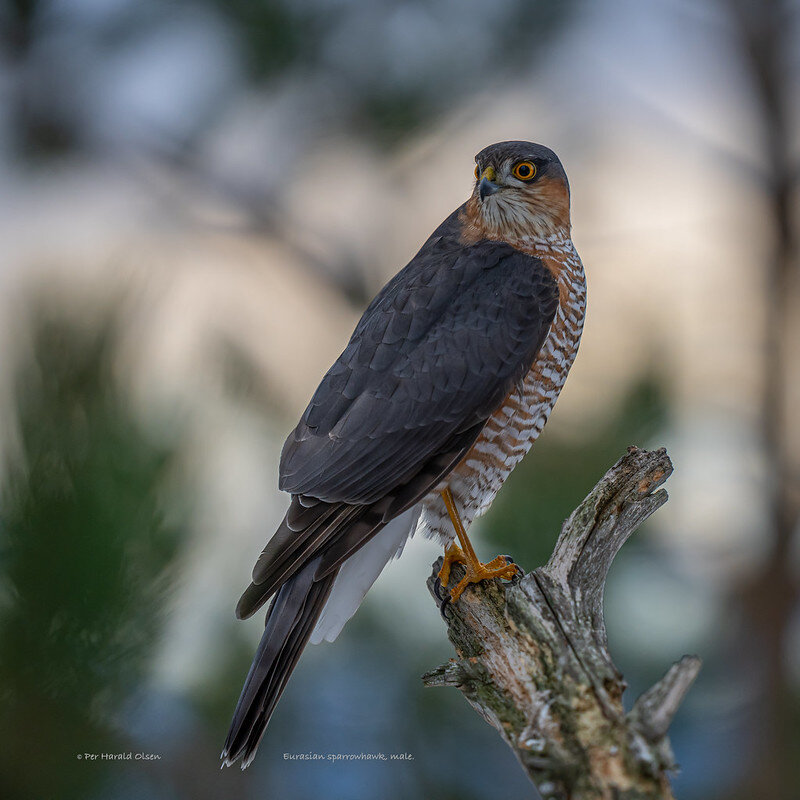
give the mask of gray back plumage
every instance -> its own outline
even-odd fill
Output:
[[[283,448],[280,471],[280,488],[294,494],[309,495],[330,502],[370,504],[397,487],[460,432],[487,419],[530,367],[553,319],[558,299],[556,281],[540,261],[501,242],[482,241],[470,246],[460,243],[457,211],[439,227],[408,265],[384,287],[362,316],[347,346],[321,382],[301,420]]]

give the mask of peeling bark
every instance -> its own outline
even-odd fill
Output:
[[[700,659],[685,655],[625,713],[621,700],[626,684],[609,656],[603,613],[603,593],[608,571],[616,554],[635,529],[668,499],[662,486],[673,470],[665,449],[650,452],[630,447],[627,455],[615,464],[565,523],[550,561],[512,585],[490,580],[469,588],[455,604],[446,604],[448,633],[459,657],[422,677],[427,686],[454,686],[461,690],[474,709],[502,735],[545,800],[670,800],[673,796],[667,774],[676,767],[667,736],[668,727],[700,668]],[[427,585],[437,599],[436,575],[442,562],[439,558]],[[461,566],[453,568],[452,582],[461,579]]]

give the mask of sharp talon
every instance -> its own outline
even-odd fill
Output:
[[[446,608],[450,603],[450,592],[443,587],[440,579],[438,577],[434,579],[433,590],[436,597],[439,601],[439,607],[440,613],[445,621],[449,621],[452,617],[447,615]]]
[[[453,615],[452,609],[448,607],[450,607],[451,601],[449,595],[443,599],[439,610],[442,617],[447,623],[452,619]],[[446,613],[448,608],[450,610],[450,614]]]
[[[515,573],[512,577],[508,579],[512,584],[516,585],[524,576],[524,571],[518,564],[517,566],[515,559],[511,555],[505,554],[502,557],[505,559],[508,565],[514,565],[516,568]]]

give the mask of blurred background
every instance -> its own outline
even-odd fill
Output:
[[[171,0],[11,0],[0,7],[0,795],[7,800],[65,798],[450,798],[525,797],[534,794],[509,750],[455,690],[423,690],[419,676],[451,656],[442,621],[424,586],[438,549],[417,539],[387,570],[337,642],[307,649],[250,770],[218,770],[218,756],[263,620],[235,621],[232,610],[259,552],[287,507],[276,487],[279,447],[369,299],[471,189],[474,153],[492,141],[529,138],[558,151],[572,186],[574,238],[589,277],[589,306],[581,352],[544,436],[508,482],[475,537],[484,556],[509,551],[528,570],[547,560],[562,521],[628,445],[667,446],[675,464],[669,502],[623,550],[610,575],[606,599],[611,651],[630,684],[628,704],[684,652],[701,654],[705,665],[672,730],[680,772],[674,787],[683,800],[796,799],[800,794],[800,622],[798,586],[800,482],[800,284],[797,265],[800,80],[800,3],[774,0],[596,0]],[[389,763],[288,760],[284,753],[382,753],[414,756]],[[78,759],[79,753],[142,752],[158,758],[118,763]]]

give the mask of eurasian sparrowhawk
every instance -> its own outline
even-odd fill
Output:
[[[465,532],[474,518],[487,510],[501,485],[543,429],[577,353],[585,311],[584,270],[570,238],[570,199],[567,177],[557,156],[545,146],[514,140],[492,145],[477,154],[473,195],[435,230],[413,259],[379,293],[364,312],[348,344],[323,379],[281,454],[279,487],[292,495],[289,510],[255,565],[251,584],[238,602],[237,616],[247,618],[275,595],[266,617],[266,627],[237,706],[222,756],[227,765],[243,757],[243,767],[250,763],[281,693],[307,642],[334,638],[385,565],[415,530],[439,538],[447,549],[439,580],[447,587],[452,562],[464,562],[467,576],[451,591],[455,602],[468,584],[492,577],[511,578],[517,567],[502,556],[487,564],[479,562]],[[406,512],[403,527],[385,525]]]

